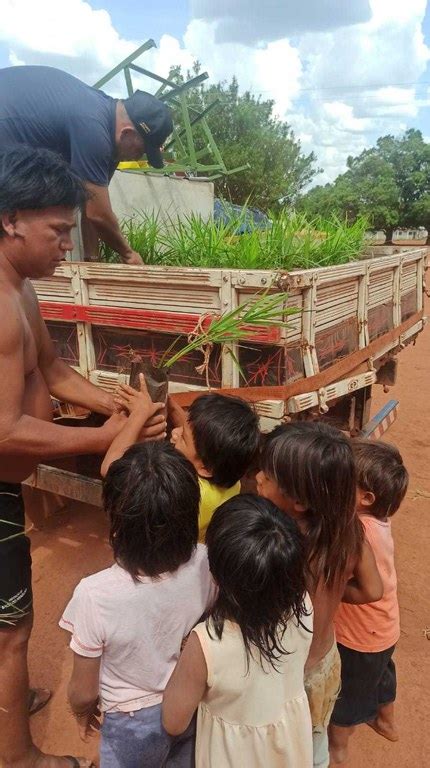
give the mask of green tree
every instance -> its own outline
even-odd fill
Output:
[[[364,150],[358,157],[349,157],[347,161],[348,170],[336,178],[335,183],[315,188],[302,198],[299,205],[300,209],[313,213],[321,212],[325,215],[333,212],[354,222],[358,215],[366,215],[373,230],[382,229],[386,235],[386,242],[391,244],[394,228],[399,227],[426,227],[429,232],[428,242],[430,245],[430,145],[425,142],[420,131],[411,129],[400,137],[387,136],[379,138],[375,147]]]
[[[266,211],[287,204],[293,204],[301,192],[312,180],[317,172],[314,154],[304,155],[300,143],[287,123],[275,117],[273,113],[274,102],[256,97],[249,92],[240,94],[238,81],[234,77],[229,84],[222,82],[208,86],[203,85],[189,92],[189,104],[200,111],[208,106],[215,100],[219,100],[219,105],[208,114],[207,121],[228,170],[248,163],[249,169],[215,180],[215,193],[238,204],[249,203]],[[203,151],[207,148],[207,139],[197,124],[194,129],[196,148]],[[184,80],[180,70],[176,68],[170,72],[169,79]],[[201,156],[201,162],[210,164],[213,160],[209,153]],[[196,62],[192,74],[198,74],[200,66]],[[177,118],[180,124],[180,114]]]

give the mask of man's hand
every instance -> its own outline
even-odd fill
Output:
[[[125,264],[132,265],[140,265],[144,264],[143,259],[139,253],[133,250],[129,250],[123,255],[122,259]]]
[[[77,721],[79,734],[82,741],[86,742],[98,731],[100,731],[101,726],[99,718],[102,716],[99,708],[98,699],[86,712],[73,712]]]

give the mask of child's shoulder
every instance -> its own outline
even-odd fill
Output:
[[[206,544],[198,543],[196,548],[193,554],[188,562],[183,567],[194,570],[198,570],[200,572],[205,571],[203,572],[209,571],[209,567],[207,551]]]
[[[363,526],[366,532],[371,531],[382,531],[387,533],[391,532],[391,518],[378,518],[371,514],[360,514],[360,519]]]
[[[93,593],[97,594],[114,589],[117,584],[119,588],[123,587],[125,581],[131,581],[130,575],[115,563],[110,567],[89,575],[81,580],[76,588],[76,592],[83,594],[89,594]]]

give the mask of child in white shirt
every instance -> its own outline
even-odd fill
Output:
[[[115,565],[81,580],[59,623],[72,634],[70,646],[74,653],[74,666],[69,688],[69,700],[84,738],[100,728],[98,716],[103,713],[101,733],[101,768],[158,768],[162,765],[189,768],[194,764],[194,732],[192,726],[180,740],[170,737],[161,726],[161,703],[164,689],[179,657],[181,643],[212,603],[215,593],[209,570],[205,546],[197,544],[200,493],[196,471],[190,462],[170,445],[163,442],[146,442],[132,447],[109,467],[103,489],[104,506],[110,517],[110,541],[115,559]],[[131,397],[127,406],[130,413],[128,429],[142,427],[153,411],[146,394],[141,392]]]

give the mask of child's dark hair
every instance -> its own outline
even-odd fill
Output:
[[[80,178],[73,172],[69,164],[60,155],[45,149],[38,149],[24,145],[0,149],[0,215],[18,210],[33,210],[61,206],[74,209],[83,207],[87,197],[84,184]],[[0,237],[5,234],[3,229],[0,225]]]
[[[135,578],[140,574],[156,577],[165,572],[174,572],[181,565],[189,560],[196,547],[198,536],[198,521],[200,494],[197,474],[192,464],[169,444],[164,442],[147,442],[130,447],[122,457],[111,464],[103,484],[103,502],[110,519],[110,541],[116,561]]]
[[[250,467],[258,452],[260,441],[260,434],[258,418],[255,412],[249,404],[240,398],[213,393],[200,396],[191,405],[188,418],[193,435],[196,452],[205,467],[211,474],[211,480],[216,485],[228,488],[234,485]]]
[[[330,588],[342,577],[353,559],[360,555],[363,542],[363,529],[355,511],[356,487],[354,459],[350,440],[337,429],[322,422],[306,422],[302,421],[278,426],[267,436],[262,452],[261,463],[263,471],[276,482],[280,491],[304,507],[306,512],[308,555],[308,563],[314,586],[322,581]]]
[[[305,542],[295,521],[285,515],[270,501],[251,494],[245,494],[234,497],[217,508],[209,524],[206,535],[210,569],[218,587],[218,596],[212,609],[207,624],[212,620],[216,636],[221,639],[225,621],[230,620],[238,624],[241,630],[248,658],[253,646],[257,648],[263,658],[276,668],[276,660],[289,651],[283,647],[282,640],[288,621],[293,620],[300,623],[306,614],[305,599]]]
[[[408,487],[409,477],[408,472],[403,463],[401,455],[395,446],[378,441],[362,440],[354,440],[352,445],[354,454],[357,477],[357,484],[362,490],[372,492],[375,497],[375,502],[367,511],[377,518],[383,518],[394,515],[404,498]]]

